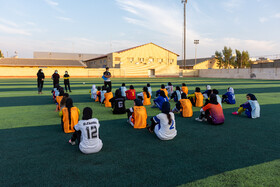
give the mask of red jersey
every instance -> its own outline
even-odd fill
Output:
[[[135,89],[130,89],[125,92],[126,94],[127,99],[130,100],[135,100],[136,98],[136,93]]]

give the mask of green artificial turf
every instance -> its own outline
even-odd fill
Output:
[[[126,115],[113,115],[110,108],[106,108],[98,103],[94,103],[90,98],[89,93],[92,84],[101,85],[102,79],[71,79],[71,86],[73,91],[70,95],[74,101],[74,105],[81,109],[87,106],[92,107],[94,116],[100,120],[100,136],[104,145],[101,151],[97,154],[85,155],[80,152],[77,146],[72,146],[67,143],[71,135],[62,133],[60,125],[60,119],[55,111],[55,106],[50,93],[52,85],[51,79],[46,79],[42,95],[37,95],[36,79],[0,79],[0,119],[1,155],[0,160],[1,168],[0,173],[1,179],[0,186],[40,186],[72,186],[76,185],[93,186],[174,186],[188,183],[202,185],[222,185],[221,180],[225,180],[225,185],[248,184],[259,184],[271,186],[274,182],[279,185],[279,180],[265,180],[261,184],[262,176],[273,178],[279,176],[275,169],[280,166],[278,161],[280,153],[280,125],[278,116],[280,104],[280,81],[228,79],[172,78],[112,79],[114,92],[124,81],[128,87],[132,83],[138,93],[150,81],[154,93],[159,88],[161,83],[172,82],[174,86],[185,82],[192,93],[197,85],[204,91],[206,83],[215,88],[222,94],[226,92],[227,87],[232,86],[235,90],[237,102],[235,105],[223,105],[226,120],[223,126],[213,126],[195,121],[194,118],[199,115],[199,108],[194,108],[194,116],[190,118],[183,118],[176,113],[176,125],[178,134],[174,140],[168,141],[160,141],[154,134],[150,134],[146,129],[136,130],[126,123]],[[261,119],[249,119],[244,116],[234,116],[230,113],[246,100],[246,93],[255,93],[261,106]],[[252,179],[253,183],[246,183],[246,179],[255,175],[256,171],[261,171],[257,165],[264,163],[267,170],[264,175],[259,174],[256,180]],[[159,109],[153,109],[148,106],[147,110],[149,118],[159,113]],[[125,106],[132,107],[133,101],[127,101]],[[176,103],[172,101],[170,106],[174,107]],[[250,172],[242,169],[249,167]]]

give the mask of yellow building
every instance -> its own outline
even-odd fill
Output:
[[[152,43],[146,44],[127,49],[115,52],[102,56],[84,61],[88,68],[104,68],[107,66],[116,69],[120,69],[121,75],[124,77],[136,77],[159,76],[165,76],[179,74],[179,67],[177,64],[177,58],[179,55],[164,48]]]

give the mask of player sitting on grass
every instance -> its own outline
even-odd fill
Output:
[[[100,92],[101,88],[99,85],[97,88],[96,95],[95,103],[96,102],[100,102],[101,96],[101,90]]]
[[[125,90],[126,96],[126,98],[129,100],[135,100],[136,98],[136,92],[133,85],[130,85],[130,89],[126,91]]]
[[[181,91],[187,95],[188,95],[188,88],[185,83],[182,83],[182,86]]]
[[[96,153],[100,151],[102,149],[103,145],[102,141],[99,137],[99,129],[100,125],[98,119],[94,118],[92,118],[92,109],[88,107],[85,107],[83,111],[83,115],[82,120],[79,121],[74,127],[75,131],[69,141],[72,145],[75,145],[77,140],[79,144],[79,148],[82,153],[87,154]]]
[[[198,107],[202,107],[203,105],[203,96],[201,92],[200,93],[200,88],[198,87],[196,87],[195,92],[193,94],[189,94],[188,97],[192,103],[194,105],[192,106]]]
[[[57,95],[58,97],[59,93],[59,89],[60,87],[57,83],[51,92],[54,100],[56,102],[55,98],[56,98]]]
[[[149,91],[151,98],[152,96],[152,89],[150,85],[150,83],[147,83],[148,93]]]
[[[181,98],[176,104],[176,105],[172,111],[172,112],[176,113],[174,112],[179,112],[180,110],[180,112],[183,118],[184,117],[192,117],[193,115],[192,104],[190,100],[188,99],[187,98],[186,94],[184,93],[182,93]]]
[[[151,132],[155,132],[155,133],[159,139],[164,140],[170,140],[174,138],[177,134],[177,132],[175,122],[175,118],[174,113],[170,112],[170,103],[168,102],[164,102],[162,108],[161,113],[152,118],[151,119],[151,126],[147,129]]]
[[[121,92],[121,95],[124,97],[126,97],[126,93],[127,89],[125,83],[122,83],[122,86],[119,88]]]
[[[92,85],[92,90],[91,88],[90,93],[91,99],[94,99],[94,101],[97,97],[97,90],[95,85]]]
[[[166,87],[167,93],[168,91],[168,96],[172,96],[171,95],[173,92],[173,86],[171,82],[168,82],[168,85]]]
[[[60,103],[60,110],[61,112],[62,108],[66,107],[66,101],[69,97],[69,94],[68,93],[64,93],[63,97]]]
[[[217,98],[215,94],[211,94],[210,97],[209,103],[205,106],[201,108],[200,112],[201,112],[199,117],[194,120],[200,121],[209,121],[207,122],[213,125],[219,125],[223,124],[225,119],[224,117],[223,110],[221,106],[217,101]]]
[[[105,99],[104,98],[105,107],[112,107],[110,100],[111,99],[113,98],[113,93],[111,92],[111,88],[109,87],[108,86],[107,91],[104,95]]]
[[[205,90],[202,94],[205,99],[208,99],[211,93],[212,92],[211,87],[210,85],[206,85],[206,92]]]
[[[162,90],[160,90],[159,95],[156,99],[152,100],[154,101],[154,106],[153,104],[152,108],[159,108],[160,110],[162,109],[162,105],[164,102],[168,102],[169,101],[165,94],[166,93]]]
[[[237,103],[236,102],[235,98],[234,89],[231,87],[230,86],[227,90],[227,92],[223,95],[222,96],[222,103],[233,104]]]
[[[167,88],[166,90],[164,83],[163,85],[162,83],[161,87],[162,88],[157,91],[156,92],[156,96],[157,98],[160,94],[160,91],[164,91],[166,97],[169,99],[168,94]]]
[[[78,108],[73,106],[73,100],[70,98],[69,97],[66,101],[66,107],[64,107],[59,113],[60,118],[61,116],[61,124],[62,130],[66,133],[71,133],[75,131],[74,128],[74,127],[78,122],[80,111]]]
[[[142,101],[139,99],[135,99],[134,102],[134,107],[132,107],[126,110],[128,115],[128,123],[132,125],[133,127],[138,129],[145,128],[146,128],[147,124],[147,113],[146,109],[143,105]]]
[[[142,92],[138,94],[137,93],[138,98],[142,100],[143,101],[143,105],[151,105],[151,100],[150,102],[151,98],[149,91],[148,93],[148,89],[145,85],[145,87],[143,87],[143,92]]]
[[[170,99],[173,99],[174,97],[174,102],[178,102],[181,98],[181,91],[179,86],[176,86],[176,91],[173,92]]]
[[[107,90],[105,86],[102,86],[102,91],[100,93],[100,103],[102,103],[103,105],[105,98],[105,94],[107,91]]]
[[[248,101],[241,105],[240,106],[238,110],[238,111],[231,113],[234,115],[241,115],[245,110],[245,114],[246,114],[248,118],[256,118],[260,117],[260,106],[257,100],[257,99],[254,94],[250,94],[250,93],[246,95],[246,97]]]
[[[122,114],[126,113],[125,102],[125,97],[122,96],[121,91],[122,90],[118,89],[115,92],[115,97],[114,97],[109,100],[111,103],[113,110],[113,114]]]
[[[217,89],[213,89],[213,91],[212,89],[210,94],[215,94],[217,98],[217,102],[221,105],[222,108],[222,100],[220,96],[218,95],[219,93]],[[208,99],[205,99],[204,107],[205,106],[209,103],[210,100],[210,96]]]
[[[60,111],[61,107],[60,108],[60,103],[63,98],[64,94],[64,91],[62,87],[59,93],[59,96],[56,97],[56,112]]]

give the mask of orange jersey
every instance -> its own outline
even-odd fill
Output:
[[[95,102],[99,102],[99,97],[100,91],[97,91],[96,94],[97,98],[96,96]]]
[[[104,94],[105,98],[104,103],[105,103],[105,107],[112,107],[111,102],[109,101],[112,97],[113,99],[113,93],[111,92],[106,93]]]
[[[188,99],[180,99],[179,101],[181,104],[181,108],[182,116],[185,117],[192,117],[193,115],[192,104],[190,100]]]
[[[164,91],[167,98],[169,99],[168,94],[168,92],[166,88],[163,89],[159,89]]]
[[[201,92],[195,92],[195,102],[196,100],[195,105],[197,107],[202,107],[203,105],[203,98],[204,98]]]
[[[62,110],[62,114],[63,128],[65,133],[71,133],[75,131],[74,126],[78,123],[79,117],[79,113],[80,113],[78,108],[76,107],[72,107],[71,110],[71,123],[69,123],[69,117],[68,108],[64,107]]]
[[[60,103],[63,98],[63,96],[58,96],[56,97],[56,101],[58,104],[58,110],[60,110]]]
[[[147,112],[145,107],[143,106],[134,106],[133,109],[134,110],[132,115],[132,119],[131,120],[134,125],[134,128],[140,129],[142,128],[146,128],[147,122]]]
[[[186,86],[182,86],[182,89],[181,87],[182,92],[186,94],[187,96],[188,92],[188,87]]]
[[[151,94],[148,99],[147,94],[146,92],[143,92],[143,105],[151,105],[151,100],[150,102],[151,98]]]

